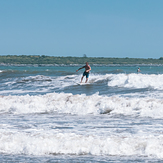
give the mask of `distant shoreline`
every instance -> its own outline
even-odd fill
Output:
[[[44,64],[48,65],[48,64],[52,66],[56,65],[69,65],[76,66],[81,64],[81,65],[85,64],[85,62],[89,61],[89,64],[97,66],[104,65],[104,66],[127,65],[141,65],[143,66],[148,65],[155,66],[159,65],[163,65],[163,57],[158,58],[160,59],[147,58],[149,59],[135,58],[127,58],[129,57],[123,58],[119,58],[93,57],[60,57],[50,56],[40,55],[42,56],[36,55],[0,55],[0,65],[15,64],[23,64],[28,65],[26,64],[33,65],[35,64],[40,65],[44,65]]]

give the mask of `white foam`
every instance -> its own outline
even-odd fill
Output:
[[[113,74],[111,77],[109,83],[108,81],[108,86],[114,87],[118,87],[135,88],[146,88],[151,87],[155,89],[162,90],[163,90],[163,76],[162,74],[158,75],[154,74],[149,75],[147,74],[137,74],[131,73],[133,74]]]
[[[97,74],[91,74],[89,79],[90,83],[101,81],[105,80],[109,80],[112,76],[112,74],[107,74],[103,75],[99,74],[101,75]]]
[[[75,74],[74,75],[70,75],[55,77],[50,77],[42,75],[32,76],[27,77],[23,78],[20,82],[27,82],[27,85],[31,85],[31,82],[35,81],[34,82],[36,83],[33,83],[36,87],[41,86],[48,86],[49,88],[49,85],[51,89],[54,88],[58,88],[60,89],[71,86],[76,85],[76,83],[80,83],[82,75],[82,74],[79,75]],[[109,74],[103,75],[101,75],[91,74],[89,78],[88,83],[89,84],[103,80],[107,80],[111,76],[113,76]],[[83,80],[84,83],[85,79],[85,77]],[[38,82],[41,81],[41,83]],[[12,83],[13,84],[16,82]]]
[[[17,114],[40,113],[49,112],[53,112],[71,114],[84,115],[89,114],[93,114],[95,115],[108,113],[113,114],[120,114],[133,116],[148,117],[159,118],[163,118],[163,99],[145,98],[131,98],[115,96],[109,97],[100,96],[96,94],[90,96],[82,95],[75,95],[63,93],[50,93],[50,94],[34,96],[25,95],[23,96],[0,96],[0,102],[1,106],[0,109],[0,113],[8,112],[10,113]]]
[[[48,90],[57,89],[61,89],[65,87],[75,85],[75,81],[80,81],[80,76],[78,75],[71,75],[55,77],[51,77],[42,75],[38,75],[34,76],[31,76],[19,78],[15,78],[14,80],[10,81],[7,80],[7,81],[2,84],[4,84],[7,88],[5,89],[0,91],[0,94],[4,94],[9,93],[13,94],[14,93],[18,94],[19,93],[23,93],[40,92],[48,92]],[[19,90],[17,89],[14,88],[19,88]],[[9,89],[6,89],[8,88],[9,86]],[[12,89],[13,88],[15,89]]]
[[[10,81],[7,80],[3,83],[6,87],[7,88],[2,90],[1,89],[0,94],[8,94],[6,93],[15,94],[22,93],[41,92],[47,92],[52,90],[53,89],[63,89],[66,87],[73,86],[80,82],[81,80],[82,74],[73,74],[75,75],[57,76],[58,77],[54,76],[53,77],[41,75],[31,76],[26,77],[16,78],[15,79]],[[102,75],[104,76],[98,75],[94,75],[92,74],[88,82],[88,84],[90,84],[99,80],[103,80],[103,79],[107,78],[108,75]],[[84,83],[85,79],[85,77],[83,81]],[[19,90],[17,89],[18,87],[19,89]],[[44,90],[43,88],[44,86]]]
[[[31,86],[31,81],[34,86],[35,84],[35,87],[43,86],[47,86],[51,88],[63,88],[69,86],[74,85],[75,81],[80,81],[80,76],[78,75],[72,75],[62,76],[56,77],[52,77],[41,75],[37,75],[35,76],[31,76],[22,78],[19,82],[26,82],[26,85]],[[13,84],[18,81],[15,81],[13,81],[15,82],[11,84]]]
[[[61,87],[62,88],[74,85],[76,85],[76,83],[80,83],[82,75],[83,74],[78,75],[70,75],[58,77],[53,81],[58,83],[58,87]],[[88,84],[90,84],[100,81],[104,80],[108,80],[112,75],[110,74],[103,75],[93,74],[91,73],[89,77]],[[84,83],[86,79],[84,77],[83,82]]]
[[[82,155],[82,154],[101,155],[127,156],[137,155],[140,156],[148,156],[152,157],[163,158],[163,148],[162,144],[163,140],[163,135],[157,136],[151,135],[147,136],[135,135],[131,135],[125,136],[121,135],[117,136],[108,136],[86,135],[81,135],[73,133],[52,133],[40,131],[30,133],[20,132],[15,132],[7,131],[0,129],[0,152],[7,154],[17,154],[36,155],[59,154],[69,154]]]

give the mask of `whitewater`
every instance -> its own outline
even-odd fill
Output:
[[[88,83],[84,85],[79,85],[83,71],[75,72],[81,65],[60,66],[52,65],[0,65],[0,160],[3,162],[96,162],[163,162],[163,94],[163,66],[159,65],[139,65],[141,69],[141,73],[137,73],[138,66],[134,65],[118,65],[106,66],[91,65],[92,69]]]

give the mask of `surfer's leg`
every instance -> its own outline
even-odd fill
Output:
[[[81,79],[81,84],[82,82],[82,81],[85,75],[86,75],[85,70]]]
[[[89,75],[89,73],[86,74],[86,79],[85,83],[87,83]]]
[[[85,83],[87,83],[88,79],[87,77]]]

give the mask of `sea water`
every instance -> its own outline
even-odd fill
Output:
[[[88,84],[79,85],[82,74],[84,70],[76,71],[81,65],[72,65],[68,66],[62,65],[0,65],[0,160],[2,162],[127,162],[163,162],[163,66],[159,65],[140,65],[141,72],[137,73],[138,65],[99,65],[91,65],[92,68],[89,79]]]

